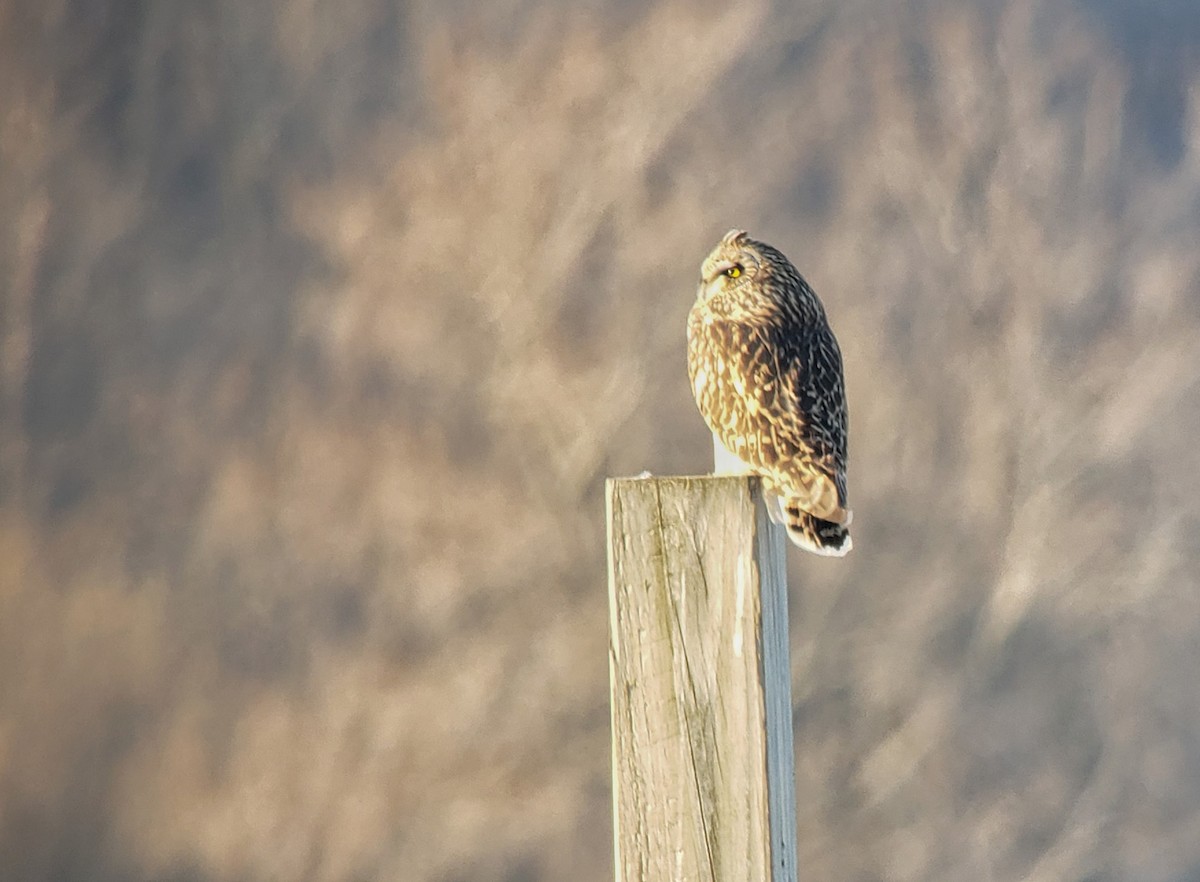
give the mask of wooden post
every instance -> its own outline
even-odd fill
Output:
[[[611,479],[607,483],[615,861],[617,882],[660,882],[666,880],[722,882],[795,882],[795,802],[784,531],[768,519],[758,478],[739,476]]]

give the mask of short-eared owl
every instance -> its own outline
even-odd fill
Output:
[[[688,320],[688,370],[701,415],[713,433],[718,472],[747,472],[760,475],[777,498],[772,499],[772,516],[783,521],[794,544],[821,555],[842,556],[851,549],[847,500],[847,412],[840,350],[816,294],[781,251],[733,229],[702,263],[700,287]]]

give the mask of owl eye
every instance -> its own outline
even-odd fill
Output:
[[[724,271],[725,275],[730,278],[737,278],[743,273],[743,266],[735,264]]]

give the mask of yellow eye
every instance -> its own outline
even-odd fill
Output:
[[[735,265],[725,270],[725,274],[730,278],[738,278],[742,273],[742,267],[738,265]]]

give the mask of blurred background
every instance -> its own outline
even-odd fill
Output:
[[[609,474],[706,472],[711,446],[686,384],[683,329],[704,254],[734,225],[783,248],[820,292],[846,356],[856,550],[842,562],[790,553],[801,878],[852,880],[1198,880],[1200,860],[1200,6],[1188,0],[819,0],[785,3],[318,0],[9,0],[0,5],[0,866],[4,880],[218,882],[531,882],[612,878],[603,481]]]

